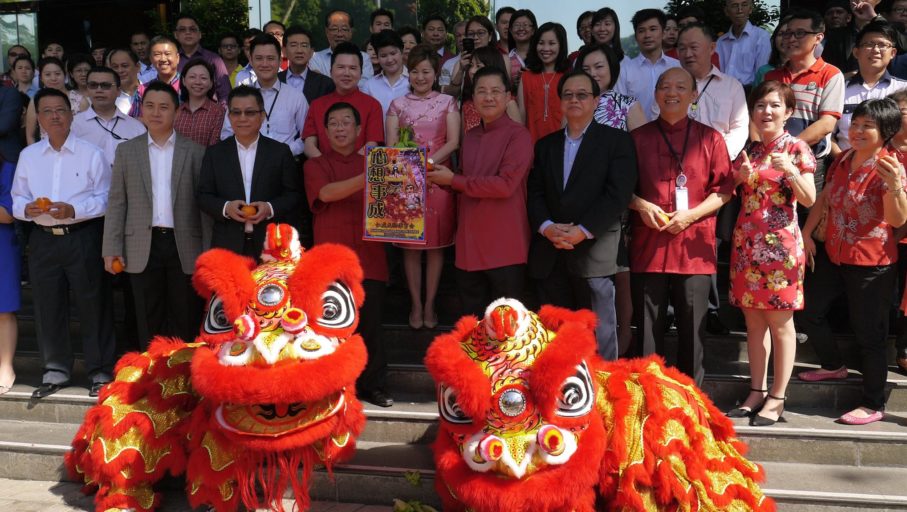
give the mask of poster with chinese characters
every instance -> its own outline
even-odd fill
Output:
[[[367,147],[365,201],[364,239],[403,243],[424,244],[426,184],[425,170],[427,158],[425,148]]]

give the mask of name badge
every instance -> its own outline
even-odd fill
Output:
[[[684,211],[689,209],[688,189],[684,188],[677,187],[675,190],[675,197],[676,211]]]

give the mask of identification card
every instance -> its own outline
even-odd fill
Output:
[[[675,188],[675,197],[676,211],[684,211],[689,209],[688,190],[687,188]]]

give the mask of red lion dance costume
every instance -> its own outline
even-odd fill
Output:
[[[351,455],[365,419],[353,385],[367,362],[363,339],[354,333],[363,296],[361,267],[355,254],[344,246],[324,244],[303,253],[296,232],[288,225],[269,225],[262,264],[219,248],[200,255],[192,281],[209,303],[202,333],[194,343],[157,338],[147,352],[127,354],[117,364],[115,381],[103,389],[99,404],[89,411],[65,461],[70,473],[86,483],[85,491],[96,491],[97,511],[128,509],[147,512],[161,505],[151,486],[165,475],[185,475],[189,502],[194,508],[206,504],[218,512],[238,510],[240,504],[251,509],[267,506],[281,511],[283,492],[291,485],[300,510],[309,508],[308,481],[315,464],[328,466]]]
[[[574,312],[546,305],[537,315],[513,299],[499,299],[488,308],[482,322],[471,316],[461,319],[452,333],[437,337],[429,349],[425,363],[437,383],[441,424],[435,445],[436,487],[446,511],[494,512],[515,511],[547,512],[640,511],[772,511],[775,503],[764,496],[755,482],[763,479],[762,469],[744,458],[745,445],[736,439],[732,425],[687,377],[654,358],[606,363],[595,355],[594,314],[588,311]]]

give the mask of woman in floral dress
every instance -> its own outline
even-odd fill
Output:
[[[411,126],[418,145],[427,147],[428,155],[436,164],[448,165],[449,156],[459,147],[460,125],[460,115],[454,98],[437,91],[437,79],[440,69],[440,57],[429,45],[418,45],[411,49],[407,63],[411,92],[391,103],[385,124],[387,145],[395,145],[399,139],[399,127]],[[419,246],[408,244],[403,247],[405,272],[412,301],[409,324],[415,329],[422,327],[434,328],[438,321],[434,305],[443,264],[443,248],[453,244],[455,232],[455,203],[451,193],[432,183],[426,192],[425,245]],[[421,297],[422,253],[426,253],[426,292],[424,306]]]
[[[743,310],[747,326],[747,340],[751,379],[750,393],[739,407],[728,412],[729,417],[750,417],[750,424],[756,426],[772,425],[780,418],[795,358],[796,342],[793,313],[803,308],[803,283],[806,261],[802,238],[795,210],[798,202],[808,207],[814,203],[816,193],[812,175],[817,164],[808,145],[784,131],[785,121],[792,115],[796,100],[790,86],[771,80],[758,86],[750,96],[750,117],[759,134],[760,142],[753,142],[748,151],[743,151],[734,163],[737,183],[742,186],[742,207],[734,230],[730,275],[731,290],[730,302]],[[769,356],[774,348],[774,378],[770,391],[767,385]]]

